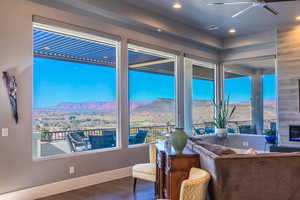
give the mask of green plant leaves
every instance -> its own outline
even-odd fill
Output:
[[[219,104],[216,104],[215,99],[212,99],[212,104],[214,105],[216,112],[216,114],[214,118],[212,123],[217,127],[215,128],[226,128],[227,125],[229,121],[233,115],[236,109],[236,105],[233,105],[232,109],[230,111],[230,103],[229,105],[230,100],[229,95],[227,99],[228,100],[221,100]]]

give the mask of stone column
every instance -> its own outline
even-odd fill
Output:
[[[188,134],[192,135],[193,126],[192,123],[192,87],[193,69],[193,65],[191,60],[189,59],[185,59],[184,66],[184,124],[185,130]]]
[[[255,125],[256,125],[257,130],[257,134],[262,134],[263,132],[264,125],[263,110],[263,87],[262,72],[259,70],[257,70],[252,76],[252,89],[251,108],[252,124]]]

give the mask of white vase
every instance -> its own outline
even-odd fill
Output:
[[[219,137],[223,137],[221,138],[227,137],[227,129],[225,128],[215,128],[215,134]]]

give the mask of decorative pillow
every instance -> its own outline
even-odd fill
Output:
[[[202,139],[198,137],[194,136],[189,136],[188,139],[194,142],[198,141],[202,141]]]
[[[194,149],[194,146],[200,146],[215,154],[219,156],[232,154],[236,154],[236,152],[231,149],[227,147],[215,144],[210,143],[202,140],[202,139],[198,137],[194,137],[190,136],[187,145],[187,147],[192,150]]]
[[[251,148],[247,150],[246,153],[247,154],[256,155],[258,153],[253,149]]]

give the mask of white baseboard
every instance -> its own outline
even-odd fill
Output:
[[[17,191],[0,195],[0,200],[32,200],[58,194],[65,192],[82,188],[89,186],[106,182],[126,177],[131,176],[132,172],[132,167],[123,168],[109,171],[102,172],[95,174],[74,178],[69,179],[57,182],[39,186],[22,190]]]

